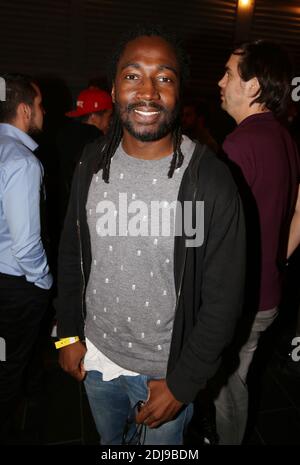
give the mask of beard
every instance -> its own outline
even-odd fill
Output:
[[[169,111],[162,106],[154,102],[142,102],[127,105],[124,110],[116,101],[115,106],[115,111],[121,122],[123,127],[127,129],[128,133],[138,140],[144,142],[151,142],[159,140],[166,136],[173,130],[179,115],[179,104],[177,101],[173,110]],[[158,127],[148,130],[144,128],[140,130],[135,125],[130,119],[129,114],[135,109],[142,106],[150,109],[159,110],[163,115],[163,119],[158,123]]]
[[[31,117],[29,125],[28,134],[31,136],[37,136],[41,134],[42,132],[42,128],[38,127],[35,122],[35,112],[33,112],[31,116]]]
[[[33,125],[29,127],[28,131],[28,135],[33,136],[37,136],[41,134],[42,133],[42,129],[41,129],[34,125]]]

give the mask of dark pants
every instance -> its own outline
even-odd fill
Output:
[[[1,341],[0,366],[0,432],[5,431],[8,419],[12,416],[23,387],[23,377],[26,369],[31,360],[33,348],[38,335],[41,322],[47,308],[49,300],[49,291],[39,288],[33,284],[26,281],[25,277],[17,277],[6,275],[0,273],[0,335]],[[3,361],[3,349],[5,347],[5,358]]]

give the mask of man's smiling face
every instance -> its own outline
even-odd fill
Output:
[[[112,96],[124,129],[136,139],[143,141],[153,141],[158,140],[170,133],[179,111],[179,90],[180,84],[179,67],[175,52],[170,44],[158,36],[141,36],[129,42],[125,48],[118,62],[117,71],[112,91]]]

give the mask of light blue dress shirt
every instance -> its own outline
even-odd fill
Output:
[[[41,239],[40,212],[40,197],[42,185],[43,169],[41,164],[32,152],[38,147],[31,137],[13,125],[1,123],[0,128],[0,272],[11,275],[20,276],[25,275],[27,281],[33,283],[40,288],[49,289],[53,280],[49,270],[46,254]]]

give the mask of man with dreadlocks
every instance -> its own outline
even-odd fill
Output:
[[[187,60],[179,44],[158,28],[139,30],[123,41],[115,56],[112,74],[112,96],[115,106],[115,114],[110,133],[104,142],[95,142],[87,147],[75,174],[68,211],[60,244],[57,312],[61,367],[79,381],[83,379],[94,419],[103,444],[139,443],[134,423],[124,440],[124,426],[129,414],[141,400],[144,404],[135,417],[136,424],[145,424],[145,444],[182,444],[184,430],[192,415],[192,404],[198,392],[216,372],[224,347],[230,342],[242,303],[244,274],[244,223],[237,189],[226,167],[207,147],[196,144],[182,134],[179,125],[179,98],[181,85],[187,73]]]

